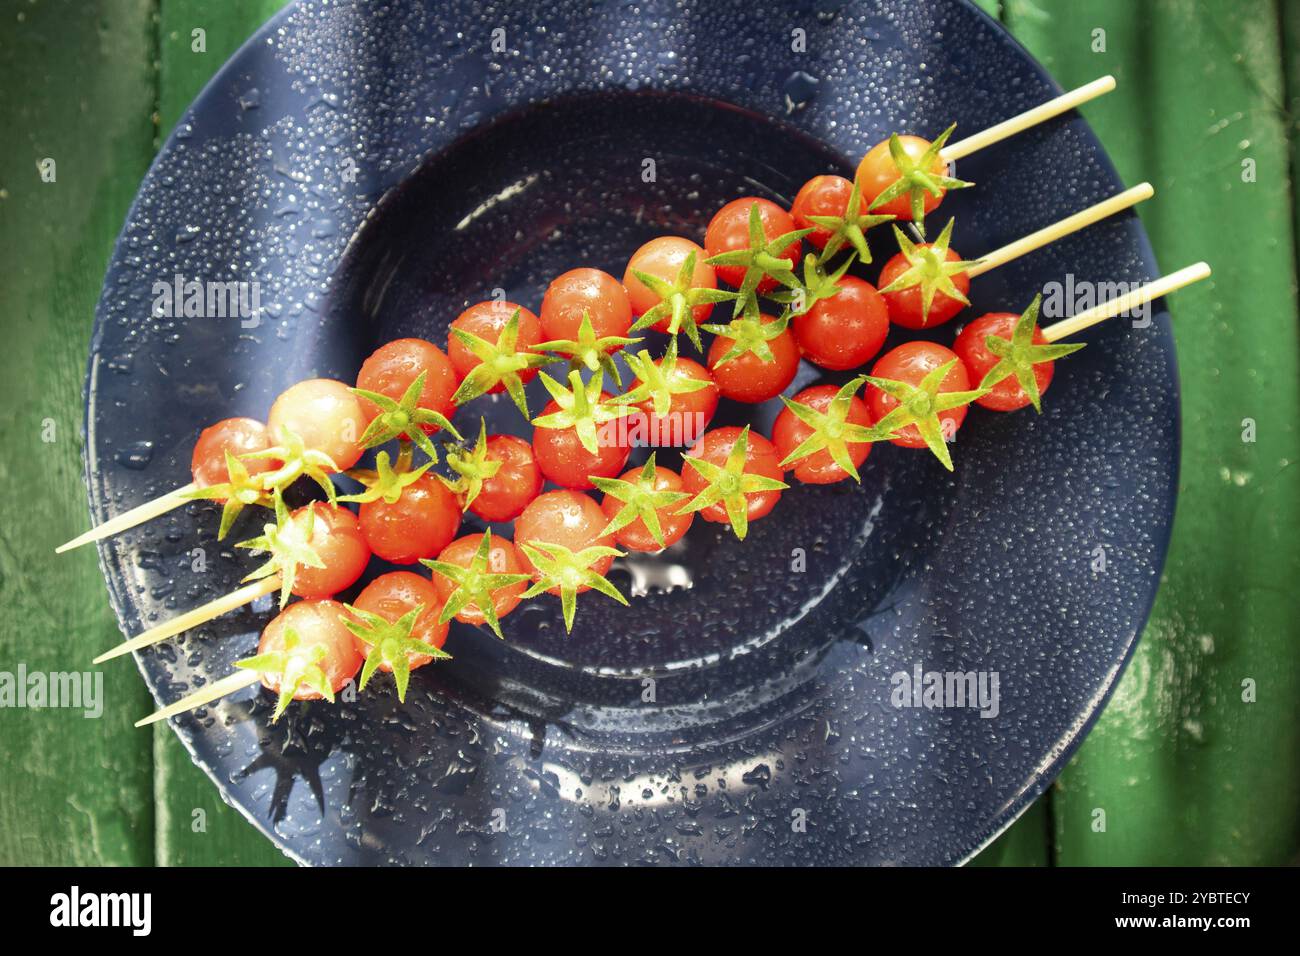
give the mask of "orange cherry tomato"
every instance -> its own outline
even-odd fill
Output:
[[[367,420],[358,399],[344,383],[329,379],[309,379],[291,386],[276,399],[268,415],[267,430],[271,443],[279,443],[282,428],[287,428],[301,438],[307,448],[327,454],[339,470],[345,470],[356,464],[364,450],[360,440],[364,432]]]
[[[770,242],[784,234],[796,230],[794,219],[788,212],[769,200],[753,197],[745,197],[728,202],[714,216],[707,227],[704,247],[709,257],[749,249],[751,245],[749,233],[750,208],[757,206],[765,242]],[[743,282],[746,270],[745,266],[715,266],[718,278],[738,289]],[[792,270],[799,262],[800,242],[796,239],[781,251],[779,257],[786,260]],[[757,291],[761,294],[771,291],[778,284],[769,275],[758,282]]]
[[[544,340],[539,319],[534,313],[512,302],[489,300],[470,306],[451,323],[451,327],[467,332],[489,343],[495,344],[516,310],[520,312],[516,350],[521,353],[530,351],[532,347]],[[449,335],[447,353],[458,377],[462,379],[482,362],[456,335]],[[520,380],[525,383],[534,379],[537,370],[532,368],[519,371]],[[505,383],[497,383],[488,393],[505,391]]]
[[[830,484],[849,477],[849,473],[836,464],[828,450],[822,449],[795,461],[789,466],[798,480],[811,484]],[[788,408],[781,411],[774,424],[772,440],[778,456],[782,461],[813,434],[813,429],[799,419]],[[824,415],[840,389],[833,385],[819,385],[807,388],[797,394],[791,401],[809,406]],[[869,409],[862,400],[854,396],[850,401],[850,409],[844,421],[848,424],[869,427],[872,423]],[[870,454],[872,442],[853,442],[847,444],[848,457],[855,467],[860,467]]]
[[[450,418],[456,409],[451,399],[459,384],[455,369],[447,355],[436,344],[415,338],[403,338],[384,344],[367,358],[360,369],[357,381],[357,388],[381,394],[395,401],[400,401],[406,391],[422,372],[426,376],[417,407],[434,411]],[[380,413],[379,407],[365,397],[358,397],[368,423]],[[424,425],[424,431],[430,434],[438,430],[435,425]]]
[[[524,566],[523,559],[509,538],[493,533],[488,553],[487,572],[491,574],[526,574],[531,570]],[[470,566],[482,542],[483,534],[472,534],[456,539],[439,553],[436,560],[466,568]],[[520,597],[527,588],[527,581],[496,588],[491,594],[493,607],[498,619],[503,618],[519,605]],[[487,620],[476,603],[468,603],[455,616],[456,620],[475,626],[484,624]],[[432,576],[432,582],[443,605],[456,589],[455,583],[435,571]]]
[[[363,573],[370,558],[371,552],[357,519],[350,510],[323,502],[314,502],[293,512],[288,519],[302,526],[308,519],[308,514],[313,513],[312,532],[308,543],[324,564],[323,569],[297,565],[292,593],[304,599],[318,599],[331,597],[354,583]]]
[[[584,314],[589,315],[595,337],[626,337],[632,322],[632,308],[627,292],[618,279],[600,270],[592,268],[577,268],[564,273],[552,282],[544,295],[540,312],[542,332],[546,341],[560,340],[577,341]]]
[[[870,282],[846,274],[835,283],[840,290],[836,295],[817,299],[806,313],[794,317],[792,321],[793,333],[804,356],[823,368],[841,370],[856,368],[873,358],[883,345],[889,330],[889,309],[884,298]]]
[[[775,397],[788,387],[795,377],[799,363],[799,349],[792,331],[787,327],[782,333],[767,342],[775,360],[768,363],[753,352],[748,352],[721,365],[717,364],[735,343],[731,338],[721,335],[715,336],[708,353],[708,365],[722,395],[737,401],[748,403],[759,403]],[[763,315],[759,317],[764,325],[777,321],[771,316]]]
[[[456,495],[434,476],[426,473],[402,490],[401,496],[391,504],[381,499],[363,503],[359,510],[360,528],[371,550],[381,558],[396,564],[412,564],[423,558],[432,558],[454,539],[461,523],[462,511]]]
[[[978,384],[1000,359],[990,352],[985,343],[986,337],[991,335],[1010,340],[1020,316],[1013,313],[988,313],[967,324],[957,336],[953,349],[967,369],[971,381]],[[1029,396],[1013,375],[992,386],[992,391],[975,400],[977,405],[996,411],[1007,412],[1017,410],[1031,404]],[[1044,394],[1053,379],[1054,362],[1050,360],[1033,364],[1034,375],[1040,395]],[[1048,341],[1041,331],[1035,327],[1032,345],[1046,345]]]
[[[913,385],[919,385],[926,375],[959,356],[943,345],[922,341],[911,341],[903,344],[888,352],[877,361],[871,372],[872,376],[900,381]],[[899,405],[899,401],[868,382],[865,391],[865,397],[874,424]],[[966,368],[959,359],[945,377],[940,386],[940,392],[967,391],[971,386]],[[968,408],[964,405],[937,413],[946,437],[954,435],[966,416]],[[892,444],[910,448],[925,448],[926,444],[915,425],[907,425],[898,432]]]
[[[588,495],[573,490],[559,490],[544,493],[527,506],[515,523],[515,540],[520,547],[520,557],[527,573],[532,573],[535,580],[540,579],[535,567],[522,549],[522,545],[553,544],[567,548],[575,553],[594,546],[614,546],[614,536],[601,534],[608,520],[600,506]],[[597,560],[590,566],[597,574],[604,575],[612,563],[612,557],[607,556]],[[550,588],[547,593],[559,594],[559,588]],[[585,586],[579,586],[577,594],[590,589]]]
[[[217,422],[202,431],[195,444],[192,456],[192,475],[195,485],[201,488],[227,483],[231,480],[226,465],[225,452],[229,451],[236,458],[271,447],[266,427],[261,422],[248,418],[228,418]],[[266,459],[249,459],[242,461],[250,476],[272,470],[276,463]]]
[[[889,141],[882,141],[870,149],[864,156],[857,169],[856,175],[863,200],[868,206],[887,188],[900,178],[900,173],[889,150]],[[910,198],[905,194],[871,210],[876,214],[893,214],[900,220],[912,220]],[[903,135],[899,138],[906,154],[913,160],[919,160],[932,143],[914,135]],[[943,197],[943,190],[939,196],[934,196],[926,192],[924,196],[924,209],[926,216],[938,207]],[[937,157],[930,171],[937,175],[950,175],[948,165]]]
[[[674,513],[686,499],[656,510],[665,547],[669,547],[684,537],[694,520],[694,513],[679,515]],[[638,517],[614,533],[618,544],[632,550],[657,553],[662,548],[650,532],[642,518]],[[652,491],[684,491],[682,477],[672,470],[661,466],[656,466]],[[624,506],[624,501],[606,493],[600,507],[608,519],[612,520]],[[622,480],[635,484],[639,482],[642,469],[637,467],[620,476]]]
[[[393,623],[419,606],[423,608],[410,635],[415,640],[439,649],[445,644],[450,624],[438,622],[445,600],[439,594],[434,583],[421,575],[405,571],[397,571],[378,576],[367,585],[352,603],[354,607],[380,616]],[[409,666],[414,669],[429,663],[434,659],[431,655],[408,652]],[[370,652],[370,646],[353,634],[356,651],[364,658]],[[392,672],[391,664],[381,660],[377,669],[386,672]]]
[[[635,271],[643,272],[671,284],[675,283],[685,261],[692,252],[696,256],[691,282],[693,288],[716,289],[717,281],[714,268],[706,263],[708,253],[696,243],[682,237],[664,236],[651,240],[639,248],[630,259],[623,281],[634,314],[641,315],[660,303],[661,298],[634,275]],[[695,306],[692,310],[696,324],[707,321],[714,305],[706,303]],[[670,316],[653,325],[654,330],[667,332],[670,322]]]
[[[333,692],[338,693],[355,677],[364,660],[357,651],[352,634],[342,622],[348,614],[343,605],[331,600],[305,600],[290,604],[265,627],[259,641],[257,654],[278,653],[294,653],[286,645],[286,637],[291,629],[298,635],[299,641],[296,651],[304,655],[316,647],[324,647],[326,654],[317,664],[324,672]],[[262,685],[278,694],[283,674],[261,673]],[[295,690],[294,700],[321,700],[320,693],[304,685]]]
[[[779,480],[784,480],[784,472],[780,465],[780,457],[770,441],[751,429],[747,437],[746,459],[743,471]],[[722,468],[743,429],[730,426],[712,430],[704,435],[700,442],[688,455]],[[771,513],[782,494],[781,490],[750,492],[745,495],[747,514],[750,522]],[[694,497],[708,486],[707,480],[685,462],[682,472],[683,489]],[[701,517],[714,523],[730,524],[724,503],[717,502],[699,511]]]

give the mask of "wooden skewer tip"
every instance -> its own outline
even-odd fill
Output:
[[[193,692],[180,700],[161,708],[148,716],[136,722],[133,726],[140,728],[199,707],[258,682],[261,674],[253,670],[238,670]]]
[[[146,647],[201,625],[217,617],[246,605],[260,597],[278,590],[282,584],[280,575],[274,574],[269,577],[246,585],[224,596],[178,616],[114,647],[95,658],[92,663],[98,664]]]
[[[59,554],[114,535],[165,514],[191,500],[184,496],[197,488],[193,482],[142,504],[110,519],[57,547],[54,553]]]

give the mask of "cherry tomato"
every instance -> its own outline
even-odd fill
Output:
[[[899,179],[899,171],[890,153],[888,141],[882,141],[870,149],[864,156],[857,169],[856,176],[864,202],[869,205],[887,188]],[[900,220],[912,220],[912,214],[909,196],[905,193],[871,211],[877,214],[893,214]],[[931,145],[930,141],[911,135],[903,135],[899,137],[906,154],[914,161],[919,159]],[[943,195],[943,190],[937,198],[928,192],[924,193],[924,209],[926,216],[941,203]],[[948,164],[937,158],[931,168],[933,174],[946,176],[950,175]]]
[[[771,442],[751,429],[748,435],[744,472],[780,480],[784,479],[784,472],[780,465],[780,457]],[[743,430],[738,427],[727,426],[707,432],[689,455],[723,468],[728,456]],[[751,492],[745,494],[748,519],[753,521],[770,513],[782,495],[780,490]],[[683,489],[694,497],[708,486],[707,480],[688,464],[684,463],[682,474]],[[724,503],[718,502],[697,512],[707,521],[730,524]]]
[[[531,570],[524,565],[522,557],[509,538],[493,533],[489,550],[486,574],[526,574]],[[482,541],[483,534],[471,534],[453,541],[438,555],[437,560],[469,569]],[[519,605],[520,597],[527,588],[527,582],[521,582],[497,588],[491,592],[493,609],[498,618],[503,618]],[[470,602],[455,615],[456,620],[475,626],[485,624],[486,618],[476,603]],[[435,571],[432,576],[432,582],[438,594],[442,606],[457,588],[457,584]]]
[[[434,583],[421,575],[405,571],[382,574],[369,583],[352,603],[357,609],[378,615],[393,623],[417,607],[423,606],[410,635],[415,640],[440,649],[445,643],[449,628],[449,624],[438,622],[445,599],[440,596]],[[433,658],[429,655],[408,652],[409,666],[413,669],[431,662]],[[363,658],[369,653],[371,646],[353,635],[356,650]],[[393,669],[387,661],[380,661],[377,669],[390,673]]]
[[[908,329],[918,329],[934,327],[950,320],[965,307],[962,302],[940,291],[935,292],[927,319],[923,314],[923,298],[920,284],[896,291],[881,294],[888,304],[889,318],[892,323]],[[879,287],[884,288],[894,281],[909,268],[910,264],[902,253],[898,253],[887,262],[878,279]],[[950,277],[954,287],[964,295],[969,295],[970,279],[966,272],[959,272]],[[945,259],[950,262],[959,261],[961,256],[949,247]],[[930,248],[929,244],[917,244],[917,250]]]
[[[575,428],[551,428],[535,427],[533,434],[533,452],[543,475],[548,479],[567,488],[588,489],[593,487],[588,476],[613,477],[623,469],[631,451],[628,432],[629,422],[614,420],[598,425],[597,451],[594,455],[583,446]],[[560,405],[551,401],[542,411],[542,415],[552,414],[560,410]],[[608,401],[612,396],[602,391],[600,401]]]
[[[656,510],[665,547],[669,547],[684,537],[694,520],[694,513],[679,515],[674,513],[686,499]],[[621,545],[631,550],[653,552],[661,551],[661,546],[650,532],[642,518],[638,517],[615,533],[615,540]],[[652,491],[680,492],[684,490],[681,476],[670,469],[656,465]],[[626,504],[613,495],[605,494],[600,507],[608,519],[612,520]],[[620,479],[637,485],[640,481],[642,468],[634,468],[622,475]]]
[[[506,522],[514,519],[532,499],[540,493],[544,478],[531,444],[522,438],[507,434],[496,434],[487,437],[487,457],[489,461],[498,461],[502,463],[495,475],[484,481],[469,510],[489,522]]]
[[[686,258],[693,252],[696,256],[691,283],[694,288],[715,289],[717,285],[715,269],[705,262],[709,254],[697,244],[681,237],[666,236],[652,239],[637,250],[630,259],[623,281],[634,314],[641,316],[660,302],[660,296],[651,290],[634,275],[634,271],[640,271],[663,280],[671,285],[675,283]],[[692,311],[696,324],[706,322],[714,307],[709,303],[693,306]],[[654,330],[667,332],[671,317],[665,317],[653,326]]]
[[[357,388],[383,395],[399,403],[405,392],[422,372],[426,376],[417,407],[434,411],[450,418],[456,409],[452,399],[459,383],[456,372],[449,358],[437,345],[420,339],[404,338],[384,344],[367,358],[360,369],[357,381]],[[368,422],[379,414],[380,408],[369,400],[359,396],[362,409]],[[438,430],[435,425],[423,425],[425,432],[430,434]]]
[[[804,356],[823,368],[838,370],[855,368],[873,358],[879,351],[889,332],[889,310],[885,300],[871,283],[846,274],[835,283],[841,291],[832,296],[817,299],[806,313],[794,317],[792,323],[794,336]]]
[[[987,350],[985,340],[990,334],[1009,340],[1021,316],[1011,313],[988,313],[967,324],[957,336],[953,349],[967,369],[971,381],[978,384],[1000,359]],[[1032,404],[1029,397],[1014,376],[1009,376],[993,386],[990,392],[976,400],[976,404],[992,410],[1005,412],[1017,410]],[[1054,362],[1050,360],[1033,364],[1034,375],[1040,395],[1045,393],[1053,378]],[[1035,328],[1032,345],[1050,344],[1040,329]]]
[[[872,377],[891,379],[918,386],[926,375],[957,357],[956,353],[938,344],[922,341],[913,341],[902,344],[884,355],[876,362],[871,372]],[[899,405],[898,400],[868,383],[865,392],[865,397],[874,424]],[[940,392],[966,391],[971,388],[966,367],[958,360],[940,385]],[[954,435],[966,416],[968,406],[964,405],[937,413],[942,429],[946,437]],[[898,437],[891,440],[895,445],[911,448],[923,448],[927,445],[914,425],[908,425],[898,431]]]
[[[270,440],[274,443],[280,442],[281,428],[286,427],[302,439],[306,448],[327,454],[339,470],[347,470],[359,460],[364,450],[360,442],[367,420],[358,399],[344,383],[329,379],[310,379],[298,383],[283,392],[275,401],[268,416],[267,429]]]
[[[791,467],[796,478],[805,483],[814,484],[830,484],[849,477],[849,473],[836,464],[827,450],[821,449],[795,461]],[[778,416],[774,424],[772,440],[779,460],[783,461],[800,445],[813,434],[813,430],[786,408]],[[833,385],[819,385],[807,388],[797,394],[792,400],[825,414],[840,389]],[[845,423],[868,427],[873,423],[867,404],[855,396],[851,400]],[[855,467],[860,467],[870,454],[872,442],[853,442],[846,445],[849,458]]]
[[[753,352],[748,352],[721,365],[717,364],[735,343],[734,339],[721,335],[715,336],[708,353],[707,362],[721,394],[734,400],[747,403],[759,403],[775,397],[791,384],[797,372],[799,363],[799,348],[789,327],[767,342],[775,361],[766,362]],[[776,321],[772,316],[761,315],[763,325]]]
[[[316,568],[297,565],[292,593],[304,599],[317,599],[330,597],[352,585],[363,573],[370,558],[371,552],[357,519],[348,509],[323,502],[314,502],[293,512],[289,519],[302,527],[309,512],[314,512],[311,535],[308,545],[318,556],[326,567]]]
[[[527,573],[532,573],[537,581],[541,577],[521,547],[527,544],[549,544],[560,545],[576,553],[593,546],[614,547],[614,536],[601,534],[608,520],[600,506],[589,496],[573,490],[558,490],[544,493],[527,506],[515,523],[515,540],[520,546],[520,557]],[[612,563],[613,557],[607,556],[597,560],[590,566],[597,574],[604,575]],[[547,593],[559,594],[559,588],[550,588]],[[577,594],[590,589],[585,586],[579,586]]]
[[[691,380],[706,382],[707,387],[688,392],[679,392],[672,395],[668,412],[662,417],[655,415],[653,397],[635,405],[642,417],[639,423],[628,421],[629,429],[636,427],[643,428],[643,444],[669,447],[692,445],[704,432],[716,412],[720,394],[713,376],[702,364],[689,358],[678,356],[668,379],[670,387],[676,382]],[[635,379],[631,387],[641,384],[640,379]],[[656,361],[656,366],[662,367],[662,361]]]
[[[412,564],[423,558],[432,558],[454,539],[461,522],[462,512],[457,496],[433,475],[426,473],[404,488],[396,502],[389,504],[381,498],[363,503],[359,508],[360,528],[371,550],[381,558],[396,564]]]
[[[619,281],[609,274],[595,268],[578,268],[566,272],[551,283],[544,296],[539,314],[545,341],[561,340],[577,341],[584,314],[589,315],[595,338],[626,337],[632,322],[632,309],[627,292]]]
[[[845,217],[852,191],[852,184],[848,179],[835,175],[818,175],[807,181],[797,194],[790,211],[796,229],[811,228],[815,230],[804,238],[817,249],[823,249],[831,236],[831,230],[817,225],[808,217],[815,216]],[[859,208],[855,213],[861,215],[865,210],[865,204],[860,197]]]
[[[753,197],[745,197],[728,202],[714,216],[707,227],[704,247],[709,257],[731,252],[747,250],[751,247],[749,232],[750,208],[757,205],[765,241],[769,243],[784,234],[796,230],[795,221],[788,212],[769,200]],[[747,268],[737,265],[715,267],[718,278],[734,287],[741,287]],[[799,263],[800,243],[797,239],[782,250],[779,257],[785,259],[792,270]],[[777,282],[769,276],[765,276],[758,282],[757,291],[761,294],[776,288]]]
[[[202,431],[194,447],[192,458],[192,475],[195,485],[201,488],[231,482],[226,465],[225,452],[229,451],[236,458],[249,453],[265,450],[271,445],[265,425],[255,420],[246,418],[228,418],[217,422]],[[247,459],[242,462],[250,476],[272,470],[276,463],[266,459]]]
[[[489,300],[470,306],[451,323],[452,327],[469,333],[491,344],[497,344],[501,334],[517,309],[520,313],[516,350],[521,353],[530,351],[532,346],[544,341],[540,321],[534,313],[512,302]],[[458,377],[462,379],[482,362],[456,335],[449,335],[448,355]],[[534,379],[537,369],[530,368],[518,371],[520,380],[525,383]],[[505,391],[505,384],[499,382],[490,389],[489,394]]]
[[[355,677],[363,662],[362,656],[357,652],[352,634],[342,622],[348,613],[342,605],[332,600],[304,600],[289,605],[265,627],[259,640],[258,654],[279,653],[299,658],[303,664],[311,662],[313,650],[319,646],[325,649],[325,656],[316,663],[324,672],[333,693],[339,692]],[[260,674],[264,686],[277,694],[284,675],[272,672]],[[295,689],[294,700],[319,700],[323,695],[304,684]],[[295,648],[288,648],[286,638],[291,630],[298,635],[299,642]]]

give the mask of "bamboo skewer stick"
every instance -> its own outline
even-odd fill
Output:
[[[195,483],[190,483],[114,517],[56,548],[55,553],[60,554],[70,550],[111,536],[146,522],[169,512],[191,500],[183,496],[197,489]]]
[[[93,663],[98,664],[143,648],[203,624],[210,620],[248,604],[260,597],[278,590],[282,583],[280,574],[274,574],[266,578],[253,582],[226,595],[174,618],[118,645],[95,658]]]
[[[150,715],[136,722],[134,726],[138,728],[157,722],[204,705],[256,683],[260,680],[260,674],[252,670],[238,670],[197,690],[183,698],[154,712]]]
[[[1117,83],[1112,75],[1106,75],[964,139],[949,144],[940,150],[939,157],[946,162],[955,161],[1019,133],[1033,126],[1055,117],[1114,89]]]
[[[1074,316],[1055,323],[1040,330],[1049,343],[1071,336],[1103,321],[1211,276],[1211,270],[1208,264],[1202,261],[1144,285],[1137,289],[1086,310]]]
[[[968,277],[972,279],[1002,265],[1100,221],[1150,198],[1154,195],[1154,189],[1150,183],[1144,182],[1002,247],[981,258],[976,264],[965,270]]]

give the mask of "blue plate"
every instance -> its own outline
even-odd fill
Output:
[[[1042,792],[1087,731],[1127,661],[1155,594],[1174,506],[1178,442],[1177,370],[1165,313],[1157,308],[1149,325],[1117,319],[1087,333],[1088,348],[1060,364],[1042,416],[972,411],[954,447],[954,476],[925,454],[878,445],[858,486],[794,487],[743,544],[702,521],[669,553],[616,566],[632,608],[587,599],[566,639],[554,599],[536,600],[507,619],[507,641],[457,624],[447,644],[456,661],[419,670],[403,707],[384,678],[352,703],[300,705],[273,726],[269,699],[252,689],[174,722],[175,731],[227,798],[295,860],[311,863],[630,863],[947,864],[968,860]],[[444,342],[450,319],[495,290],[536,308],[549,277],[579,264],[621,273],[631,250],[658,233],[700,236],[713,209],[755,192],[786,202],[812,173],[841,171],[892,130],[973,132],[1049,98],[1060,89],[998,25],[966,3],[865,3],[551,4],[484,17],[477,2],[298,3],[265,25],[218,74],[180,123],[147,176],[114,253],[97,313],[87,389],[87,481],[97,522],[188,481],[188,454],[201,427],[229,414],[263,417],[277,392],[309,375],[353,379],[363,358],[383,341],[410,334]],[[957,216],[956,247],[971,258],[1121,189],[1116,173],[1084,121],[1071,115],[964,160],[958,174],[979,184],[948,197],[932,224]],[[231,590],[254,561],[215,539],[215,509],[197,503],[100,546],[105,579],[125,634]],[[1158,273],[1138,221],[1126,214],[976,280],[971,314],[1022,309],[1048,282],[1140,282]],[[140,668],[159,702],[172,701],[250,653],[272,609],[269,599],[139,656]],[[260,319],[151,316],[158,281],[257,281]],[[899,707],[900,675],[971,672],[990,695],[984,707]],[[461,416],[521,431],[510,405],[483,398]],[[769,428],[778,408],[724,404],[718,421]],[[255,535],[258,521],[245,517],[230,541]],[[870,276],[891,251],[883,234]],[[806,365],[790,392],[818,379]],[[950,343],[956,323],[928,334]]]

